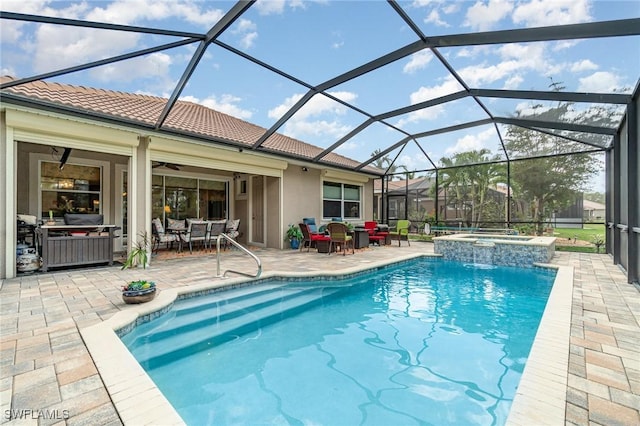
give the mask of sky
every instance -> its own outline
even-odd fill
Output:
[[[209,46],[181,95],[182,100],[195,102],[269,129],[293,105],[309,90],[300,81],[315,86],[417,40],[415,34],[386,1],[299,1],[270,0],[257,2],[223,33],[217,40],[287,74],[292,80],[249,61],[218,45]],[[548,90],[553,82],[561,85],[565,91],[605,93],[615,91],[630,93],[640,78],[640,36],[612,38],[467,47],[438,48],[438,52],[471,88]],[[332,88],[328,93],[354,107],[350,108],[325,96],[315,96],[277,131],[326,149],[365,121],[367,117],[456,92],[463,89],[435,54],[424,50]],[[428,37],[640,17],[640,0],[617,1],[601,0],[505,0],[471,1],[419,0],[397,2]],[[1,20],[1,74],[21,78],[181,40],[177,37]],[[5,11],[158,28],[205,34],[235,3],[230,1],[141,0],[87,1],[2,0],[1,9]],[[70,84],[169,97],[198,46],[193,43],[180,47],[51,79]],[[412,134],[486,118],[486,112],[470,97],[388,119],[388,125],[377,123],[342,144],[336,152],[359,161],[367,161],[375,149],[385,149]],[[467,150],[485,148],[504,158],[493,124],[424,138],[388,154],[410,170],[430,169],[440,158]],[[493,115],[509,117],[531,108],[532,101],[480,99]],[[577,112],[591,105],[576,105]]]

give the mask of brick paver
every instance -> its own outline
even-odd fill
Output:
[[[123,420],[116,410],[79,332],[81,328],[100,323],[122,310],[132,309],[121,301],[120,287],[128,281],[142,276],[156,281],[160,290],[194,284],[211,279],[216,273],[215,256],[208,252],[196,256],[156,261],[146,270],[121,270],[117,266],[62,271],[24,276],[2,282],[0,289],[0,401],[3,424],[9,420],[7,413],[29,410],[54,417],[32,421],[28,424],[122,424]],[[572,253],[556,253],[552,263],[574,267],[574,275],[565,417],[566,425],[640,425],[640,300],[638,288],[626,282],[626,277],[607,255]],[[328,255],[314,253],[262,249],[256,251],[262,260],[265,271],[321,271],[326,270]],[[432,244],[413,243],[411,247],[378,247],[359,251],[353,256],[331,256],[331,267],[336,271],[382,259],[419,252],[432,252]],[[253,272],[255,268],[253,261],[237,252],[231,251],[222,255],[222,270],[231,269]]]

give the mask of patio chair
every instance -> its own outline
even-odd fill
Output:
[[[385,231],[379,231],[378,224],[376,221],[365,221],[364,227],[369,234],[369,241],[373,243],[378,243],[379,246],[385,244],[386,239],[389,233]]]
[[[336,245],[340,246],[344,256],[346,253],[347,245],[351,245],[353,255],[355,253],[353,237],[350,235],[348,235],[348,230],[347,226],[343,223],[337,222],[331,222],[327,224],[327,228],[329,233],[330,241],[329,254],[331,253],[332,249],[334,249]]]
[[[207,222],[203,221],[190,221],[186,233],[181,235],[183,242],[188,243],[189,247],[190,253],[192,253],[194,243],[201,243],[204,247],[206,249],[208,241],[207,240],[207,232],[208,226]]]
[[[390,231],[389,234],[392,240],[393,239],[397,238],[399,247],[402,239],[405,238],[410,247],[409,234],[409,228],[411,224],[409,220],[398,220],[397,222],[395,231]]]
[[[237,242],[237,239],[240,235],[239,229],[240,223],[240,219],[229,219],[226,223],[226,227],[225,232],[230,238]],[[227,240],[224,245],[228,244]]]
[[[308,225],[308,226],[310,233],[318,233],[318,229],[316,223],[316,221],[314,217],[310,217],[312,218],[303,218],[302,221],[304,224]]]
[[[226,229],[227,221],[225,220],[214,220],[209,222],[208,241],[209,249],[212,250],[215,245],[215,242],[220,234],[224,233]],[[224,240],[222,242],[225,246],[227,241]]]
[[[171,247],[174,242],[178,241],[178,237],[176,234],[166,233],[161,221],[158,217],[152,220],[152,254],[153,252],[157,253],[159,248],[160,244],[165,243],[167,249]]]
[[[330,237],[322,234],[314,233],[310,232],[310,226],[304,223],[300,223],[299,226],[301,230],[303,235],[303,239],[299,249],[301,250],[306,244],[309,252],[311,247],[316,245],[315,243],[319,241],[325,241],[329,242],[331,241]]]

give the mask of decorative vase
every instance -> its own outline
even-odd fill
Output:
[[[156,294],[156,287],[148,289],[141,290],[123,291],[122,294],[123,301],[127,304],[137,304],[147,302],[153,300]]]
[[[298,249],[299,247],[300,242],[299,241],[297,238],[294,238],[290,240],[290,243],[291,249]]]

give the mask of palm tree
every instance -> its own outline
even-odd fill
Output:
[[[450,158],[443,158],[439,161],[445,169],[441,171],[442,186],[447,191],[453,189],[455,196],[453,200],[456,206],[456,212],[460,211],[466,221],[466,225],[476,227],[481,224],[486,203],[486,198],[489,188],[504,179],[504,166],[500,164],[480,164],[498,160],[497,156],[491,157],[489,149],[481,149],[459,153]]]
[[[387,175],[392,175],[387,180],[392,180],[397,177],[393,174],[397,172],[398,166],[392,163],[392,159],[387,155],[378,158],[371,163],[378,168],[387,171]],[[376,149],[371,153],[371,157],[377,156],[381,153],[381,149]]]

